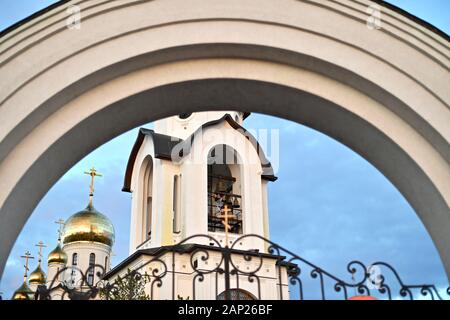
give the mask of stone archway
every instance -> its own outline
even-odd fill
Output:
[[[341,0],[330,2],[283,0],[213,1],[199,10],[200,2],[193,0],[188,7],[185,0],[163,1],[130,0],[122,2],[72,0],[52,8],[0,35],[0,242],[0,271],[2,271],[13,242],[36,205],[53,184],[76,162],[96,147],[131,128],[166,116],[203,110],[235,109],[265,113],[296,121],[321,131],[348,146],[374,165],[398,188],[418,214],[437,246],[446,270],[450,272],[450,141],[449,39],[390,7],[382,7],[382,28],[374,31],[366,27],[368,0]],[[80,31],[66,29],[66,7],[71,4],[80,5],[83,15]]]

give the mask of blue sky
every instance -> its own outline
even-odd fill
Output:
[[[427,232],[413,210],[394,186],[369,163],[343,145],[316,131],[285,120],[253,113],[245,122],[245,126],[252,129],[269,128],[280,129],[280,169],[278,173],[278,181],[270,185],[269,196],[271,239],[332,273],[348,277],[344,270],[347,263],[355,258],[367,263],[379,260],[388,262],[395,266],[407,283],[436,283],[440,288],[448,285],[439,256]],[[23,263],[18,257],[29,249],[36,257],[37,249],[34,245],[42,239],[47,245],[45,255],[56,245],[56,220],[60,218],[66,219],[72,214],[80,210],[87,204],[89,178],[82,172],[94,166],[105,175],[96,182],[95,208],[109,216],[116,228],[116,242],[114,249],[113,266],[128,256],[128,246],[130,207],[130,194],[121,191],[126,162],[138,130],[133,129],[102,146],[84,158],[63,176],[49,191],[39,204],[23,229],[10,255],[0,286],[5,298],[9,298],[22,281]],[[437,26],[445,32],[450,34],[450,23],[448,17],[450,10],[450,0],[399,0],[391,2]],[[0,30],[56,1],[18,0],[1,0],[0,5]]]

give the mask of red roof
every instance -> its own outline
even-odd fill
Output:
[[[356,296],[351,297],[347,300],[379,300],[372,296],[358,295]]]

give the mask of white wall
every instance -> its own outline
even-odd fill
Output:
[[[154,127],[156,132],[184,139],[190,135],[202,125],[208,122],[219,119],[227,113],[231,115],[236,122],[242,125],[243,119],[243,113],[238,111],[210,111],[206,112],[200,112],[192,113],[187,119],[182,119],[178,116],[174,116],[163,119],[155,122],[155,126]]]
[[[111,252],[111,247],[107,245],[101,243],[84,241],[78,241],[63,245],[63,249],[66,253],[68,258],[67,267],[72,267],[72,258],[74,253],[77,253],[78,257],[76,268],[85,274],[87,279],[87,271],[89,267],[89,258],[91,253],[95,253],[95,264],[103,266],[106,270],[106,272],[110,270]],[[103,269],[96,267],[94,271],[94,284],[98,282],[99,278],[96,273],[100,271],[101,273]],[[79,272],[75,272],[75,280],[77,284],[81,279]],[[71,269],[68,269],[66,274],[64,276],[66,279],[70,277]],[[107,263],[105,266],[105,257],[109,258]]]

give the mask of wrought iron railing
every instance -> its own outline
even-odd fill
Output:
[[[277,244],[258,235],[244,235],[235,240],[231,246],[222,247],[219,241],[209,235],[196,235],[187,238],[176,245],[162,248],[147,262],[132,270],[121,279],[130,280],[146,279],[149,299],[156,299],[155,293],[164,285],[171,287],[171,299],[197,299],[198,286],[210,275],[215,279],[215,295],[217,299],[249,298],[238,293],[242,279],[255,284],[257,289],[253,294],[255,299],[262,299],[260,273],[263,268],[265,259],[272,259],[277,266],[277,277],[276,288],[279,299],[286,299],[286,289],[283,285],[282,270],[286,272],[287,277],[286,281],[289,285],[291,299],[295,298],[301,300],[310,298],[327,299],[347,299],[355,295],[374,296],[380,299],[415,299],[422,298],[434,300],[443,300],[443,296],[433,284],[424,284],[420,285],[404,283],[399,274],[392,266],[384,262],[376,262],[368,266],[359,261],[351,261],[345,269],[349,280],[336,276]],[[102,298],[107,300],[113,298],[119,289],[117,281],[112,281],[111,272],[105,274],[103,265],[95,265],[98,281],[91,286],[87,280],[87,273],[75,267],[69,267],[61,269],[48,287],[39,285],[35,299],[51,299],[53,290],[61,290],[60,299],[93,299]],[[176,267],[181,256],[188,259],[192,273],[191,293],[185,297],[176,291],[175,281]],[[257,241],[265,245],[266,253],[255,250],[242,250],[236,249],[247,241]],[[74,268],[79,275],[78,280],[70,282],[70,279],[59,281],[63,275]],[[244,262],[252,263],[253,269],[245,269],[235,261],[236,257],[241,257]],[[220,258],[208,269],[204,267],[204,263],[210,260],[213,253]],[[450,297],[450,286],[444,294]],[[195,243],[211,243],[214,245],[203,245]],[[147,270],[150,265],[154,266],[149,273]],[[131,294],[127,298],[131,299],[136,298]],[[219,288],[226,288],[221,293]],[[202,267],[198,262],[200,258]]]

